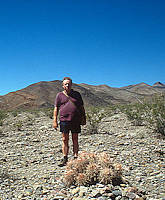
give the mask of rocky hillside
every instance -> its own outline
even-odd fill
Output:
[[[85,105],[104,106],[111,104],[125,103],[129,103],[138,101],[146,97],[150,97],[155,94],[165,93],[165,85],[159,82],[157,82],[152,86],[142,83],[136,85],[132,85],[120,88],[116,88],[110,87],[106,85],[98,85],[98,86],[83,84],[73,84],[73,88],[81,93],[85,103]],[[11,92],[3,96],[0,96],[0,109],[8,110],[21,109],[29,109],[47,107],[53,107],[55,97],[58,92],[62,90],[62,82],[58,80],[54,81],[44,81],[33,84],[23,89],[13,92]]]
[[[122,174],[124,182],[118,185],[114,185],[110,184],[106,185],[98,183],[90,186],[76,186],[66,187],[63,178],[66,167],[58,168],[58,163],[62,157],[61,146],[61,135],[58,129],[56,132],[52,127],[52,120],[43,112],[22,112],[20,113],[10,112],[0,128],[0,199],[4,200],[9,199],[13,200],[45,199],[51,200],[55,199],[68,200],[66,199],[85,200],[89,199],[98,200],[115,200],[119,199],[136,200],[164,200],[165,195],[164,191],[165,169],[165,141],[150,129],[144,126],[133,126],[124,114],[120,113],[116,113],[102,120],[99,125],[100,129],[98,134],[91,134],[88,125],[84,126],[82,132],[79,136],[80,153],[84,151],[98,153],[105,152],[116,162],[120,163],[123,169]],[[69,160],[73,160],[72,153],[72,148],[70,148],[69,156]],[[70,139],[70,147],[72,145]]]

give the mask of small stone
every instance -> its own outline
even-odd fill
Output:
[[[119,190],[116,190],[112,191],[112,194],[117,197],[118,196],[122,196],[122,192]]]
[[[62,200],[68,197],[64,194],[58,193],[57,193],[53,199],[56,200]]]
[[[107,198],[105,197],[99,197],[98,200],[107,200]]]
[[[82,186],[80,186],[80,188],[79,197],[83,197],[88,191],[88,187]]]
[[[80,188],[78,187],[74,189],[70,192],[73,194],[73,195],[79,192],[80,190]]]
[[[93,190],[91,194],[89,195],[95,198],[97,198],[101,196],[100,192],[96,190]]]
[[[106,186],[102,184],[97,184],[96,187],[99,188],[104,188]]]
[[[122,196],[118,196],[114,199],[117,200],[123,199],[122,198]]]
[[[17,197],[19,199],[21,199],[25,196],[23,194],[19,194]]]
[[[43,196],[44,195],[49,193],[49,190],[45,190],[45,188],[42,192]]]
[[[131,192],[136,193],[137,192],[137,188],[135,187],[130,187],[126,189],[127,192]]]
[[[80,191],[79,193],[79,197],[83,197],[85,194],[85,192],[84,191]]]
[[[64,200],[64,197],[62,196],[57,196],[59,195],[56,196],[52,199],[57,200]]]
[[[131,192],[127,194],[127,197],[130,199],[135,199],[136,198],[136,194],[132,192]]]
[[[80,191],[85,192],[83,193],[87,193],[88,189],[88,187],[82,186],[80,186]]]
[[[29,196],[33,194],[33,190],[31,189],[27,189],[24,194],[25,196]]]
[[[126,184],[120,184],[121,187],[126,187]]]

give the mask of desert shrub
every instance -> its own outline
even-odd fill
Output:
[[[25,112],[30,113],[33,117],[34,118],[39,118],[40,116],[41,109],[36,109],[38,108],[34,109],[30,109],[25,111]]]
[[[13,110],[15,111],[12,111],[12,115],[15,117],[19,116],[18,115],[18,111],[17,110]]]
[[[165,95],[160,95],[162,96],[155,96],[149,101],[144,101],[140,103],[132,104],[128,105],[124,105],[120,107],[120,110],[126,114],[129,120],[131,120],[134,125],[146,125],[153,129],[155,131],[164,135],[165,135]]]
[[[16,179],[17,181],[17,178],[13,172],[12,173],[7,169],[9,168],[3,167],[1,164],[0,173],[0,183],[6,182],[4,183],[7,183],[10,187],[11,183],[13,183]]]
[[[28,125],[29,126],[34,124],[35,120],[33,116],[28,116],[26,120],[26,125]]]
[[[78,159],[72,160],[68,162],[66,167],[66,171],[63,178],[64,183],[68,186],[75,185],[83,185],[87,186],[92,185],[98,183],[107,184],[111,183],[112,184],[118,182],[119,185],[122,181],[122,168],[120,164],[114,163],[114,161],[110,158],[108,154],[104,153],[97,153],[99,154],[92,153],[88,153],[84,152],[79,155]]]
[[[120,110],[117,105],[108,105],[110,106],[102,107],[88,107],[88,109],[86,109],[86,114],[87,124],[86,128],[87,132],[85,133],[90,134],[94,134],[105,133],[105,129],[104,129],[106,126],[105,122],[103,126],[103,123],[102,123],[105,118],[112,116],[120,111]],[[107,134],[107,131],[106,132]]]
[[[148,115],[147,118],[147,122],[149,123],[150,127],[154,129],[154,131],[155,131],[164,135],[165,135],[165,95],[161,95],[163,96],[156,96],[153,98],[151,103],[147,105],[148,110],[147,115]]]
[[[47,108],[43,109],[43,111],[45,114],[47,116],[51,119],[53,119],[53,110],[55,109],[51,108]]]
[[[2,126],[5,118],[7,117],[7,113],[4,111],[0,110],[0,126]]]
[[[3,132],[3,128],[0,128],[0,136],[1,136]]]
[[[107,115],[105,111],[105,109],[103,109],[96,107],[91,107],[86,113],[87,121],[88,125],[87,129],[88,127],[88,132],[91,134],[98,134],[99,132],[99,125],[102,119]]]
[[[0,169],[0,180],[3,181],[6,179],[10,179],[8,178],[10,177],[7,169],[1,168]]]
[[[23,126],[24,122],[23,124],[23,121],[20,120],[14,123],[14,128],[18,131],[20,131]]]
[[[144,121],[144,116],[145,116],[144,114],[145,106],[144,104],[136,103],[135,104],[131,104],[122,106],[120,108],[122,112],[126,114],[127,118],[134,124],[132,125],[138,126],[143,125]]]

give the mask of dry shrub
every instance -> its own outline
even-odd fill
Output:
[[[78,185],[85,185],[86,184],[87,176],[86,174],[82,173],[78,173],[75,180]]]
[[[97,155],[98,159],[98,161],[97,161],[101,168],[108,168],[106,167],[110,168],[112,165],[113,161],[107,153],[103,152],[104,153],[101,153]]]
[[[69,185],[74,184],[75,180],[75,174],[74,170],[67,170],[66,174],[65,175],[65,181],[67,185]]]
[[[100,171],[99,182],[105,184],[112,183],[112,179],[114,175],[114,173],[112,169],[113,168],[105,168]]]
[[[96,163],[89,163],[89,164],[86,168],[85,172],[86,176],[86,182],[84,183],[89,184],[93,184],[97,183],[98,176],[99,170],[99,168]]]
[[[122,168],[120,164],[116,163],[110,158],[108,154],[104,153],[97,153],[99,154],[91,153],[84,152],[79,155],[78,159],[68,162],[66,168],[66,172],[63,179],[64,183],[68,186],[75,185],[86,185],[84,186],[92,185],[98,183],[107,184],[112,183],[112,185],[115,181],[115,184],[123,179],[121,178],[122,172]]]
[[[7,118],[8,115],[7,114],[5,111],[0,110],[0,126],[2,126],[5,118]]]

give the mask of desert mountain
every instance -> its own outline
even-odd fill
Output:
[[[165,87],[165,84],[164,84],[160,82],[157,82],[152,86],[157,87]]]
[[[150,97],[155,94],[160,93],[165,93],[165,84],[158,82],[151,86],[145,83],[142,83],[119,88],[116,88],[105,85],[88,85],[83,83],[81,84],[73,84],[73,89],[74,89],[80,92],[86,105],[89,106],[91,105],[96,106],[100,106],[98,105],[105,106],[111,104],[119,104],[135,102],[145,97]],[[55,98],[57,93],[62,90],[62,82],[58,80],[53,81],[43,81],[30,85],[23,89],[13,92],[11,92],[3,96],[0,96],[0,109],[10,110],[19,109],[30,109],[34,108],[53,107]]]
[[[145,83],[139,83],[141,84],[132,85],[124,87],[121,89],[126,89],[128,91],[144,95],[149,95],[156,94],[158,92],[156,88],[153,86],[151,86]]]

